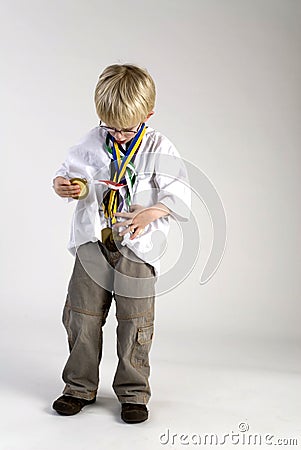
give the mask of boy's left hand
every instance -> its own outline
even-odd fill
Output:
[[[116,212],[115,215],[117,217],[122,217],[126,219],[125,221],[115,223],[113,226],[114,229],[118,229],[120,227],[127,227],[118,234],[121,236],[123,236],[129,232],[132,233],[130,240],[134,239],[138,236],[143,233],[145,227],[150,223],[158,218],[169,214],[169,211],[167,207],[160,203],[156,204],[151,207],[146,208],[140,205],[135,204],[130,206],[130,212]]]

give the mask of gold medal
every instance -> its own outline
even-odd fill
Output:
[[[105,242],[109,239],[111,239],[112,232],[112,228],[107,227],[101,230],[101,232],[102,241],[105,245]]]
[[[113,252],[118,250],[116,245],[114,241],[113,235],[112,228],[107,227],[101,230],[102,241],[105,246],[108,250]]]
[[[118,248],[116,244],[116,241],[120,242],[123,238],[123,237],[118,235],[118,232],[112,230],[112,228],[107,227],[101,230],[101,232],[102,242],[109,251],[114,252],[118,251]]]
[[[79,185],[81,190],[79,195],[77,197],[73,197],[74,199],[81,200],[87,197],[89,192],[89,188],[87,182],[88,181],[84,178],[73,178],[69,180],[71,184],[75,184]]]

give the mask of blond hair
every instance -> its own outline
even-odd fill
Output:
[[[143,122],[154,108],[156,92],[154,82],[147,70],[131,64],[125,64],[121,65],[115,64],[106,68],[100,75],[95,90],[94,99],[97,113],[100,119],[108,125],[118,128],[129,128],[134,126],[139,123]]]

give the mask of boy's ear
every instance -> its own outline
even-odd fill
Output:
[[[154,111],[151,111],[147,116],[145,120],[145,121],[149,119],[154,113]]]

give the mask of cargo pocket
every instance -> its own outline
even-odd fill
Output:
[[[152,342],[154,327],[153,325],[143,327],[139,327],[137,331],[136,338],[131,358],[131,362],[134,367],[149,367],[149,354]]]

